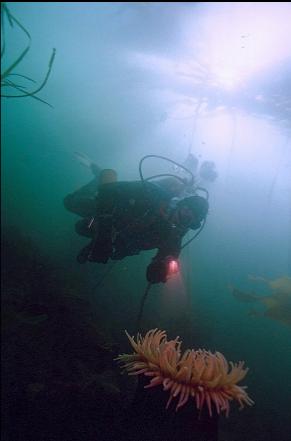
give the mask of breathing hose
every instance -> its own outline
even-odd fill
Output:
[[[141,300],[140,307],[137,319],[136,326],[136,330],[135,334],[137,334],[140,330],[141,321],[143,313],[144,305],[149,292],[152,284],[150,281],[147,285]]]

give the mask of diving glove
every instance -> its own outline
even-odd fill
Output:
[[[165,283],[167,280],[168,266],[167,261],[163,260],[156,260],[149,264],[147,268],[146,275],[147,281],[153,284],[158,283]]]

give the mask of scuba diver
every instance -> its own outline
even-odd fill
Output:
[[[213,182],[217,179],[218,175],[217,171],[215,169],[215,163],[212,161],[203,161],[201,165],[199,171],[199,176],[205,181]]]
[[[102,170],[94,164],[89,165],[95,176],[94,180],[75,192],[65,197],[64,204],[67,209],[83,218],[76,223],[76,233],[91,238],[90,242],[80,252],[77,259],[80,263],[90,262],[107,263],[109,259],[120,260],[125,257],[139,254],[142,250],[159,249],[147,268],[146,276],[149,283],[166,283],[169,273],[169,268],[172,261],[177,259],[182,248],[182,239],[189,230],[199,230],[204,223],[208,212],[208,201],[194,192],[190,193],[190,181],[178,180],[181,185],[173,186],[173,177],[161,179],[154,183],[147,180],[117,182],[117,176],[115,171],[111,169]],[[183,194],[182,187],[187,190]]]

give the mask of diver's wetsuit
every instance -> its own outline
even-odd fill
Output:
[[[100,175],[102,170],[97,164],[92,164],[91,170],[96,177],[87,184],[83,186],[79,189],[72,193],[71,193],[64,198],[64,204],[66,209],[71,212],[77,214],[82,217],[91,217],[95,214],[96,210],[96,197],[99,189],[100,181]]]
[[[92,237],[93,232],[93,228],[90,232],[88,229],[88,224],[90,220],[96,213],[96,198],[99,190],[100,184],[100,177],[102,170],[97,164],[93,163],[90,167],[95,177],[94,179],[74,192],[67,195],[64,199],[64,205],[67,210],[84,218],[76,222],[75,227],[77,233],[84,236]]]
[[[133,182],[121,182],[102,185],[100,188],[97,200],[97,214],[99,226],[99,233],[97,239],[97,257],[98,255],[98,245],[107,241],[110,232],[110,239],[113,231],[113,236],[112,244],[113,248],[110,257],[113,259],[121,259],[126,256],[137,254],[142,250],[146,250],[158,248],[157,259],[162,259],[170,255],[177,258],[180,252],[182,238],[186,232],[186,229],[181,229],[172,224],[169,219],[171,212],[170,204],[172,195],[154,183],[135,181]],[[93,252],[92,260],[95,260]]]

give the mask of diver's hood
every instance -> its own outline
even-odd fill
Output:
[[[199,228],[200,224],[200,222],[206,218],[208,212],[209,206],[208,202],[205,198],[195,195],[197,196],[191,196],[183,199],[176,205],[179,207],[183,206],[187,206],[194,214],[196,219],[195,224],[191,225],[190,227],[191,229],[195,229]]]

